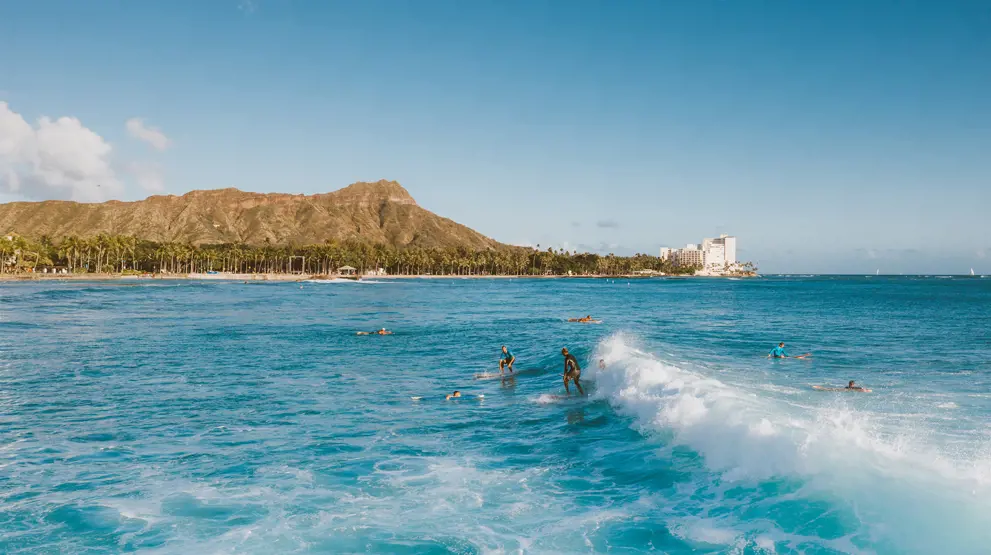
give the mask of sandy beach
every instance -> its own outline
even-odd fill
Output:
[[[304,281],[316,279],[350,279],[345,276],[333,275],[291,274],[257,274],[223,273],[210,274],[202,273],[180,274],[148,274],[140,275],[99,273],[67,274],[20,273],[0,275],[0,281],[9,282],[46,280],[47,281],[93,281],[176,280],[233,281],[251,281],[282,282]],[[487,275],[442,275],[427,274],[423,275],[377,275],[361,276],[361,279],[389,280],[406,279],[567,279],[572,278],[619,279],[678,278],[695,276],[644,275]],[[744,276],[724,276],[728,277],[746,277]]]

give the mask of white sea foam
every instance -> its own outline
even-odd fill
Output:
[[[757,482],[774,477],[800,478],[804,483],[804,494],[829,498],[854,506],[866,533],[879,536],[905,552],[933,552],[976,553],[975,547],[991,540],[991,461],[987,456],[964,459],[945,454],[936,446],[924,442],[934,436],[932,430],[915,430],[914,435],[885,428],[872,413],[853,409],[839,399],[807,408],[783,402],[753,386],[729,384],[660,360],[634,347],[634,339],[620,334],[602,341],[593,356],[606,360],[606,370],[590,368],[589,379],[595,382],[596,396],[607,400],[619,412],[634,416],[642,431],[670,433],[675,444],[687,446],[703,456],[708,467],[732,482]]]

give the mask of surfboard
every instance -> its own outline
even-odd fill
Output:
[[[862,388],[854,389],[830,387],[815,385],[811,388],[820,391],[847,392],[854,392],[869,393],[873,391],[870,389]]]
[[[496,379],[507,376],[511,376],[514,374],[505,373],[507,374],[491,373],[477,373],[473,375],[475,380],[481,380]]]
[[[466,400],[483,400],[486,396],[483,394],[479,394],[477,395],[463,395],[459,397],[449,399],[445,399],[444,396],[436,397],[431,397],[426,400],[439,400],[443,401]],[[425,396],[412,396],[409,398],[413,401],[421,401],[425,400]]]

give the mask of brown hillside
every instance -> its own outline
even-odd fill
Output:
[[[135,202],[80,203],[65,201],[21,202],[0,204],[0,230],[37,238],[45,236],[55,239],[73,235],[87,237],[103,234],[129,235],[157,242],[177,241],[198,244],[234,243],[259,244],[315,244],[330,240],[353,239],[396,246],[498,248],[503,245],[467,227],[436,215],[418,206],[410,194],[396,182],[382,180],[374,183],[359,182],[334,192],[309,196],[286,194],[262,194],[230,189],[192,191],[181,196],[154,196]]]

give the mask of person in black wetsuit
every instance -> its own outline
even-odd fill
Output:
[[[564,385],[567,394],[570,395],[570,391],[568,385],[569,380],[573,381],[580,394],[584,396],[584,392],[579,382],[581,370],[576,358],[570,354],[567,348],[562,348],[562,354],[564,357],[564,371],[563,375]]]

